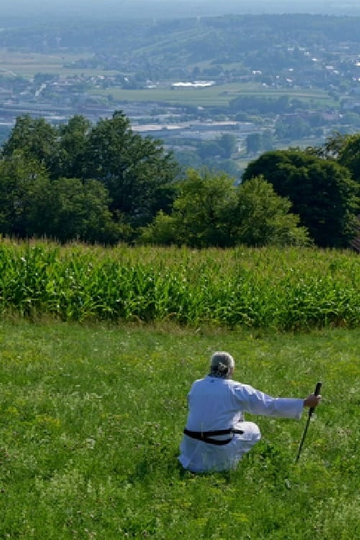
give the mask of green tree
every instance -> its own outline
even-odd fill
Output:
[[[332,160],[337,160],[338,156],[345,144],[348,136],[342,134],[338,132],[333,132],[332,135],[327,138],[324,144],[319,146],[313,147],[307,147],[305,150],[306,153],[319,157],[323,159]]]
[[[247,135],[247,136],[245,140],[246,144],[246,153],[249,155],[256,155],[262,148],[262,141],[261,134],[259,133],[254,133]]]
[[[233,223],[236,229],[235,235],[237,244],[243,244],[249,246],[279,245],[283,246],[290,245],[305,245],[310,243],[309,235],[305,227],[299,227],[300,220],[299,216],[290,213],[291,203],[289,200],[276,194],[273,186],[261,177],[255,177],[239,186],[238,193],[238,203],[236,209],[236,213],[233,217]]]
[[[25,238],[28,234],[31,215],[36,198],[34,195],[38,190],[42,191],[49,181],[45,167],[34,160],[30,158],[24,160],[23,155],[15,153],[9,157],[3,158],[0,162],[0,233],[4,235]]]
[[[44,166],[30,158],[25,160],[22,154],[14,154],[8,158],[3,158],[0,162],[0,234],[20,238],[43,237],[52,238],[62,242],[78,239],[85,242],[111,244],[126,238],[127,228],[121,228],[113,223],[112,216],[108,208],[109,198],[106,188],[100,183],[94,180],[84,182],[79,179],[61,179],[51,180]]]
[[[185,170],[189,168],[201,168],[201,160],[196,151],[188,150],[175,150],[174,153],[175,158],[181,166]]]
[[[198,149],[198,153],[202,160],[205,160],[209,158],[222,158],[224,155],[224,151],[223,147],[219,144],[219,141],[205,141],[200,144]]]
[[[44,118],[33,118],[29,115],[25,115],[17,118],[14,126],[7,141],[3,145],[1,154],[5,157],[9,157],[16,153],[21,152],[26,158],[35,160],[51,170],[53,162],[57,155],[57,129],[49,124]]]
[[[102,119],[92,128],[89,134],[85,155],[84,177],[99,180],[107,189],[111,198],[110,208],[114,215],[122,215],[126,216],[130,224],[136,227],[149,223],[159,209],[167,209],[172,200],[173,192],[171,185],[176,177],[178,170],[178,166],[171,153],[165,151],[160,141],[139,135],[132,131],[128,118],[121,112],[115,112],[111,119]]]
[[[202,248],[211,246],[226,247],[242,244],[253,246],[261,246],[269,244],[284,245],[303,245],[309,243],[308,235],[304,227],[299,227],[299,217],[289,213],[291,204],[288,200],[277,195],[271,185],[261,178],[257,178],[236,187],[231,178],[224,174],[213,174],[206,170],[201,173],[190,169],[186,179],[179,184],[179,192],[171,215],[167,215],[162,212],[158,213],[153,223],[143,229],[140,242],[167,245],[174,244]]]
[[[232,227],[227,216],[233,213],[236,205],[236,190],[233,180],[224,173],[213,174],[206,170],[200,171],[189,169],[185,179],[178,183],[178,195],[174,203],[171,216],[167,216],[162,213],[158,214],[154,222],[148,229],[144,231],[141,240],[149,242],[174,243],[180,245],[187,245],[200,248],[211,246],[225,247],[232,244],[231,233]]]
[[[360,134],[358,133],[353,135],[349,135],[343,138],[343,144],[340,146],[337,159],[338,163],[346,167],[350,170],[353,177],[356,182],[360,185]]]
[[[58,131],[58,152],[56,162],[52,168],[52,177],[57,178],[61,177],[72,178],[80,178],[84,179],[85,159],[88,138],[91,128],[91,122],[82,115],[75,115],[65,124],[59,126]]]
[[[272,150],[273,148],[273,135],[271,131],[272,130],[266,130],[262,133],[261,140],[261,144],[262,150],[267,151]]]
[[[228,218],[236,202],[236,190],[233,179],[224,173],[212,174],[206,169],[201,172],[189,169],[186,179],[181,182],[178,196],[174,203],[174,213],[177,220],[179,242],[196,247],[218,246],[225,247],[231,244],[231,229]]]
[[[59,178],[37,186],[33,193],[33,202],[29,216],[27,236],[45,236],[63,243],[73,240],[77,240],[90,243],[113,244],[121,239],[121,230],[113,223],[111,214],[108,208],[108,193],[102,184],[95,180],[83,182],[76,178]]]
[[[233,178],[237,181],[240,179],[241,173],[236,161],[229,159],[223,159],[209,158],[204,160],[203,167],[211,171],[215,174],[220,173],[225,173],[229,176]]]
[[[292,204],[292,212],[300,216],[301,224],[306,227],[317,245],[324,247],[346,247],[354,233],[355,217],[359,207],[359,186],[352,180],[349,170],[332,161],[328,161],[299,150],[269,151],[249,164],[243,173],[243,182],[261,175],[273,185],[275,190],[280,196],[288,197]]]
[[[167,210],[172,203],[174,195],[173,183],[179,171],[179,166],[174,159],[172,153],[165,150],[161,142],[149,137],[145,138],[133,132],[128,118],[121,112],[115,112],[111,119],[104,119],[93,125],[83,116],[77,115],[70,119],[68,123],[55,128],[43,119],[34,119],[27,115],[18,118],[14,127],[2,150],[2,156],[6,158],[20,152],[27,159],[33,159],[46,167],[52,180],[63,178],[77,178],[84,183],[91,179],[99,180],[110,194],[109,205],[114,220],[120,223],[125,219],[131,228],[149,223],[160,209]]]
[[[167,246],[174,245],[181,245],[181,242],[178,227],[178,220],[176,215],[169,215],[160,210],[152,223],[147,226],[142,228],[138,241],[142,244],[147,244]],[[187,242],[183,242],[184,246]]]
[[[276,125],[276,136],[280,139],[284,138],[291,139],[300,139],[309,136],[311,133],[311,128],[309,123],[299,117],[295,117],[284,121],[283,119],[278,121]]]
[[[218,144],[220,145],[223,150],[224,154],[224,158],[231,158],[232,154],[236,151],[236,144],[237,140],[235,135],[233,134],[224,133],[221,136],[218,140]]]

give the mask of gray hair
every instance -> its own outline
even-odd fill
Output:
[[[209,375],[213,377],[226,379],[229,378],[230,370],[235,367],[235,363],[233,357],[229,353],[222,351],[217,351],[211,356],[210,367],[210,373]]]

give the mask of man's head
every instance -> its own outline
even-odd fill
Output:
[[[233,373],[235,367],[235,363],[233,357],[229,353],[222,351],[217,351],[211,356],[210,367],[210,375],[214,377],[227,379],[231,377]]]

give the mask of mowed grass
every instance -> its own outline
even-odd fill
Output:
[[[284,334],[251,330],[233,332],[206,328],[180,328],[174,325],[85,325],[46,321],[35,325],[19,319],[3,320],[0,330],[0,538],[41,540],[150,538],[161,539],[198,539],[302,540],[316,536],[329,540],[355,540],[360,534],[359,429],[360,362],[359,357],[360,330],[330,329],[310,333]],[[300,460],[294,463],[306,420],[306,413],[300,422],[247,416],[259,424],[264,438],[234,472],[197,476],[183,472],[177,464],[178,449],[187,415],[186,396],[193,380],[206,374],[210,354],[217,349],[229,350],[236,358],[236,378],[274,395],[303,397],[313,390],[318,379],[323,381],[323,401],[311,423]]]

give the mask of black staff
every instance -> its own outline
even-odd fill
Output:
[[[301,452],[306,436],[311,417],[315,409],[315,407],[311,407],[309,410],[308,417],[304,432],[302,438],[299,448],[296,460],[296,464],[298,462]],[[321,393],[320,392],[322,384],[321,382],[317,382],[315,390],[314,395],[317,396]]]

